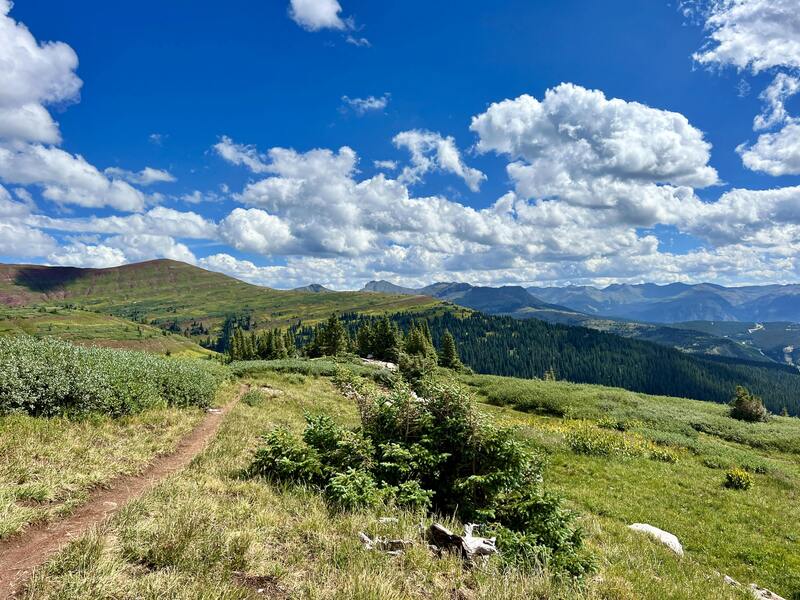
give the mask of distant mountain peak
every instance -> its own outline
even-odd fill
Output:
[[[292,289],[292,291],[300,292],[317,293],[334,293],[334,290],[328,288],[320,284],[314,283],[308,285],[295,288]]]

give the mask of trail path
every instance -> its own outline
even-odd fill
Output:
[[[0,543],[0,598],[10,598],[19,592],[33,569],[42,564],[72,540],[80,536],[90,528],[112,515],[129,501],[136,498],[170,475],[186,467],[204,448],[215,435],[223,419],[242,395],[241,389],[236,398],[221,409],[211,409],[205,418],[192,432],[182,439],[172,453],[156,457],[141,474],[116,478],[109,482],[107,486],[92,493],[87,502],[79,507],[70,515],[61,520],[31,528]]]

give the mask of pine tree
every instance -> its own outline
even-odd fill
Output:
[[[288,353],[284,344],[284,338],[281,334],[280,330],[276,329],[272,335],[272,342],[274,349],[274,356],[271,358],[278,359],[284,359],[288,357]]]
[[[374,356],[374,334],[373,329],[369,321],[367,321],[359,328],[356,335],[357,351],[358,354],[363,357]]]
[[[439,357],[439,364],[444,367],[452,369],[457,369],[462,367],[454,337],[447,328],[445,330],[442,337],[441,351]]]
[[[320,328],[318,336],[320,338],[320,348],[323,355],[334,356],[343,354],[349,349],[349,337],[346,330],[338,317],[333,313],[324,326]]]

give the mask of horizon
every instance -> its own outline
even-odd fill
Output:
[[[343,289],[333,288],[315,281],[300,284],[291,288],[284,288],[271,286],[266,283],[254,283],[238,277],[224,271],[175,259],[165,258],[155,258],[146,260],[108,267],[78,267],[70,265],[48,265],[36,263],[10,263],[0,261],[0,266],[15,267],[34,267],[65,268],[83,270],[103,270],[116,269],[122,267],[133,267],[144,264],[158,262],[172,262],[227,276],[238,281],[252,285],[278,291],[293,291],[312,286],[320,286],[334,293],[361,292],[369,283],[387,283],[391,285],[419,291],[424,288],[439,285],[467,284],[476,287],[496,288],[507,287],[518,287],[527,290],[529,288],[558,289],[587,287],[602,290],[617,286],[643,286],[650,285],[663,288],[673,285],[682,285],[693,287],[706,285],[728,289],[733,289],[769,287],[789,287],[799,285],[791,283],[785,284],[759,284],[753,285],[747,284],[726,286],[710,282],[685,283],[680,281],[665,283],[642,282],[638,283],[618,283],[601,286],[567,284],[559,286],[539,286],[532,284],[500,284],[493,286],[476,285],[466,281],[436,281],[414,288],[400,285],[390,280],[382,279],[368,281],[359,288]]]
[[[188,7],[152,2],[94,10],[90,3],[0,2],[0,62],[10,66],[0,77],[0,262],[103,268],[161,258],[174,259],[279,290],[317,283],[333,289],[360,289],[368,281],[381,279],[414,289],[436,282],[550,287],[698,283],[735,287],[800,284],[800,54],[795,50],[797,1],[723,3],[706,0],[648,3],[624,0],[611,6],[577,0],[561,3],[465,1],[457,11],[412,0],[397,7],[357,0],[284,0],[255,7],[238,0],[223,7],[198,2]]]

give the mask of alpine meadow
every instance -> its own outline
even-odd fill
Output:
[[[35,600],[530,600],[800,600],[800,0],[553,1],[375,2],[347,0],[110,3],[0,0],[0,598]]]

